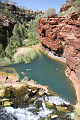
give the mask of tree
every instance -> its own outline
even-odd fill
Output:
[[[44,17],[46,17],[51,16],[56,14],[56,10],[54,8],[50,8],[46,11],[45,12]]]
[[[27,30],[24,25],[23,25],[19,23],[20,24],[15,24],[13,31],[13,36],[18,36],[20,40],[21,39],[25,39],[27,37],[26,32],[27,34]]]
[[[25,25],[23,25],[19,23],[20,24],[15,24],[13,30],[13,36],[11,36],[10,41],[9,40],[8,45],[5,50],[6,54],[7,57],[11,58],[16,51],[16,47],[17,48],[21,46],[23,41],[26,37],[26,33],[27,31],[25,27],[23,26]]]
[[[37,44],[39,41],[38,26],[38,18],[34,19],[36,20],[31,20],[29,23],[29,27],[27,31],[28,42],[32,45]]]
[[[16,52],[16,48],[19,46],[20,46],[19,40],[18,36],[11,36],[10,40],[5,50],[6,54],[7,57],[11,58],[14,53]]]

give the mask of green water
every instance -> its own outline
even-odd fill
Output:
[[[19,74],[21,79],[25,77],[26,76],[30,77],[28,78],[30,79],[34,79],[32,80],[38,81],[36,82],[43,85],[47,85],[55,92],[61,97],[71,102],[72,103],[74,103],[76,100],[75,92],[73,87],[69,79],[65,76],[65,72],[64,72],[66,68],[66,65],[63,63],[59,62],[55,60],[53,60],[42,54],[42,55],[37,58],[37,59],[32,62],[28,64],[26,64],[20,63],[22,64],[17,64],[9,66],[10,67],[16,68],[15,69]],[[20,72],[24,72],[25,75],[24,75]],[[29,69],[28,71],[25,69]]]

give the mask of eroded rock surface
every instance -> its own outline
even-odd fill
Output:
[[[55,55],[64,57],[65,58],[66,58],[67,67],[67,71],[66,69],[68,75],[70,76],[74,83],[76,81],[77,81],[79,85],[80,83],[80,18],[79,20],[80,13],[73,13],[71,14],[66,18],[64,17],[45,18],[39,20],[39,27],[38,29],[40,37],[40,40],[42,47],[50,51]]]

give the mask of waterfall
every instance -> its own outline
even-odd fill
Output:
[[[14,108],[10,106],[9,107],[5,107],[2,109],[2,113],[0,110],[0,119],[4,120],[4,119],[1,118],[5,118],[5,120],[36,120],[41,120],[45,118],[50,114],[55,111],[53,110],[55,109],[48,109],[45,104],[45,102],[49,102],[51,103],[59,106],[60,105],[65,105],[63,104],[68,105],[70,105],[70,103],[57,96],[42,96],[44,97],[40,97],[36,100],[35,100],[33,104],[31,104],[28,106],[24,108]],[[69,118],[73,119],[74,118],[74,114],[72,113],[68,113],[64,115],[71,117]],[[54,117],[60,116],[58,115],[54,115]],[[40,105],[36,106],[38,102],[38,104]]]

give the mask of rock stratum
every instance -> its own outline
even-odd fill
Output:
[[[55,16],[52,18],[44,18],[39,20],[39,25],[38,29],[40,37],[40,40],[42,47],[48,50],[53,53],[53,54],[57,56],[66,58],[67,67],[66,72],[68,76],[70,76],[71,79],[74,85],[74,86],[77,90],[76,92],[78,93],[77,100],[80,100],[80,94],[78,92],[80,89],[80,18],[79,20],[80,16],[80,13],[74,13],[76,12],[72,13],[66,18],[64,17],[55,17]]]

